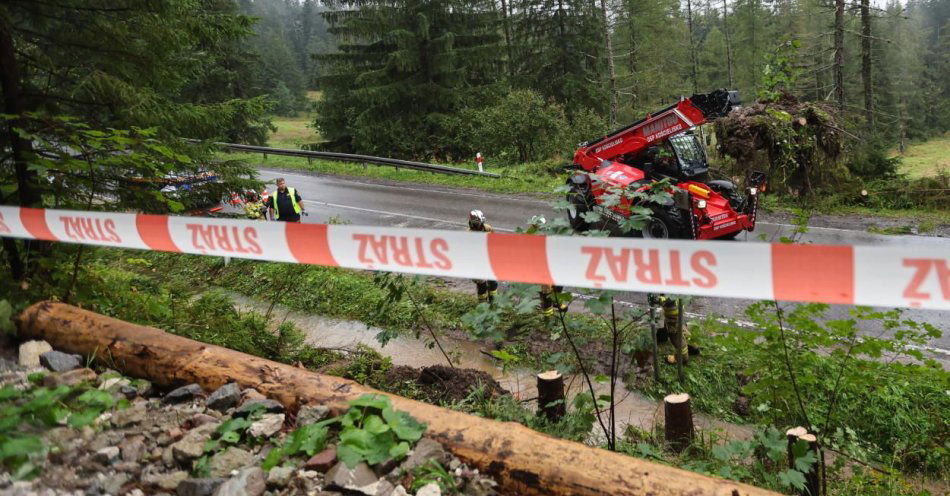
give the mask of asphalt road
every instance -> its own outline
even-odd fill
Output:
[[[284,177],[289,185],[299,191],[310,215],[303,218],[304,222],[325,222],[335,217],[357,225],[368,225],[446,229],[462,229],[466,226],[468,211],[478,208],[484,212],[490,224],[498,230],[507,231],[523,225],[534,215],[542,214],[550,218],[558,215],[546,201],[528,196],[498,194],[433,185],[385,182],[375,180],[284,171],[262,168],[257,170],[262,181],[271,183],[278,177]],[[890,245],[950,248],[950,239],[924,236],[900,235],[877,235],[862,231],[811,226],[800,241],[825,244]],[[927,349],[947,367],[950,363],[950,311],[940,311],[907,309],[904,318],[929,323],[944,331],[944,336],[930,343]],[[693,314],[714,315],[743,320],[743,310],[753,301],[749,300],[704,297],[694,299],[689,306]],[[769,240],[792,235],[795,226],[771,222],[760,217],[754,232],[741,234],[738,239],[759,240],[762,233]],[[828,313],[830,318],[846,318],[849,306],[835,304]],[[628,304],[645,305],[645,294],[629,293],[622,296]],[[877,335],[886,331],[863,322],[861,332]]]

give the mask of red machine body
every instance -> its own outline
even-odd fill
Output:
[[[665,235],[659,227],[654,233],[644,229],[643,236],[695,239],[732,238],[743,230],[754,230],[759,183],[748,189],[747,198],[742,199],[730,181],[709,181],[705,151],[697,138],[687,131],[716,117],[725,115],[738,104],[738,94],[719,89],[711,94],[694,95],[601,138],[581,144],[574,156],[574,166],[585,171],[568,180],[572,189],[567,198],[580,210],[596,210],[618,222],[630,212],[631,200],[623,195],[619,204],[607,207],[602,206],[610,191],[625,190],[643,191],[660,178],[669,177],[676,186],[677,205],[666,207],[680,211],[667,211],[657,223],[666,222]],[[666,153],[665,161],[651,163],[644,155],[649,150]],[[572,225],[581,225],[583,221],[571,217]],[[762,183],[760,174],[753,182]],[[579,199],[587,203],[581,206]]]

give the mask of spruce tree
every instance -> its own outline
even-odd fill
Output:
[[[384,156],[447,159],[467,157],[471,150],[462,142],[453,139],[459,126],[458,115],[461,109],[482,103],[494,84],[504,77],[503,52],[500,31],[500,18],[489,0],[401,0],[388,2],[374,1],[336,1],[325,15],[338,44],[338,52],[318,55],[323,75],[318,82],[324,96],[318,105],[316,124],[331,147]]]

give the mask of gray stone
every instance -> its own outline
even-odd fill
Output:
[[[110,476],[107,476],[99,485],[103,492],[107,494],[114,495],[120,494],[120,490],[125,484],[129,482],[131,478],[128,474],[120,472]]]
[[[430,482],[421,488],[416,492],[416,496],[441,496],[442,494],[441,489],[438,484],[434,482]]]
[[[142,482],[145,484],[158,487],[158,488],[170,491],[175,490],[178,485],[184,480],[188,478],[188,473],[184,471],[177,471],[169,473],[147,473],[143,475]]]
[[[131,400],[138,396],[138,390],[134,387],[128,384],[120,385],[118,392],[124,397],[129,400]]]
[[[397,485],[391,494],[390,492],[390,496],[410,496],[408,492],[406,490],[402,485],[398,485],[398,487]]]
[[[81,367],[83,358],[79,355],[72,355],[53,350],[43,353],[39,355],[39,361],[41,365],[54,372],[63,372],[75,369]]]
[[[115,446],[111,446],[100,449],[96,451],[93,457],[94,460],[105,465],[111,464],[119,457],[120,449]]]
[[[141,459],[146,449],[143,436],[135,436],[125,441],[121,446],[121,457],[124,462],[132,463],[137,462]]]
[[[120,377],[115,378],[110,378],[102,382],[98,387],[98,389],[112,393],[116,393],[123,387],[129,387],[130,383],[128,379]]]
[[[429,438],[422,438],[411,451],[407,459],[397,468],[403,473],[410,472],[426,463],[429,459],[434,459],[445,465],[450,462],[450,456],[439,443]]]
[[[197,413],[190,419],[192,426],[196,426],[195,427],[209,423],[218,422],[218,418],[207,414],[201,413]]]
[[[163,404],[172,404],[190,401],[199,396],[203,395],[203,390],[198,384],[190,384],[189,385],[178,388],[166,394],[162,401]]]
[[[206,407],[220,411],[225,411],[230,408],[237,406],[241,399],[241,391],[238,385],[232,382],[224,385],[213,392],[206,400]]]
[[[211,435],[218,427],[219,423],[209,423],[197,427],[189,431],[177,442],[170,446],[172,452],[175,460],[182,464],[186,464],[199,457],[203,454],[205,442],[209,439]]]
[[[178,485],[176,490],[177,496],[212,496],[217,488],[224,483],[227,479],[221,478],[190,478],[184,480]]]
[[[375,483],[379,480],[373,471],[365,462],[361,462],[352,469],[348,468],[344,463],[340,462],[329,470],[326,474],[325,481],[328,486],[335,489],[341,489],[361,492],[365,494],[375,495]],[[373,492],[364,492],[364,488],[368,491]]]
[[[52,351],[52,347],[45,341],[32,340],[22,343],[19,347],[19,365],[26,367],[39,367],[41,364],[40,359],[40,355],[47,352]]]
[[[112,417],[112,421],[114,425],[120,428],[124,428],[132,425],[139,424],[146,419],[146,408],[144,404],[132,404],[129,408],[122,410],[117,410]]]
[[[294,467],[280,466],[272,468],[268,473],[267,478],[268,485],[280,488],[286,487],[289,483],[295,470]]]
[[[234,412],[233,416],[238,417],[245,417],[253,411],[260,410],[264,413],[282,413],[284,409],[282,404],[276,401],[264,398],[266,399],[254,399],[247,401],[243,404]]]
[[[329,408],[324,405],[305,405],[300,408],[297,414],[296,421],[298,427],[309,425],[320,421],[327,417],[329,413]]]
[[[247,434],[252,437],[261,437],[268,438],[279,432],[283,424],[285,418],[285,414],[276,414],[270,413],[264,415],[261,419],[253,423],[247,430]]]
[[[209,465],[209,474],[213,477],[229,477],[232,471],[246,467],[253,464],[253,455],[251,452],[232,446],[214,455],[211,459]]]
[[[249,467],[243,469],[236,475],[227,480],[215,491],[214,496],[260,496],[266,489],[265,475],[262,469],[258,467]]]
[[[92,370],[88,368],[82,368],[60,373],[53,373],[43,378],[43,385],[48,388],[54,388],[65,385],[72,386],[85,382],[91,382],[96,380],[96,373]]]

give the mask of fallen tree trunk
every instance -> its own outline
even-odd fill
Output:
[[[380,392],[345,379],[316,373],[170,334],[155,328],[132,324],[61,303],[41,302],[29,307],[16,318],[20,336],[47,340],[56,350],[91,355],[128,375],[147,379],[158,385],[173,386],[196,383],[210,391],[234,380],[243,387],[252,387],[291,410],[308,403],[327,405],[335,414],[344,411],[350,401],[365,393],[384,394],[392,399],[394,407],[407,412],[428,425],[427,433],[467,463],[493,476],[501,483],[504,493],[532,495],[681,495],[752,496],[777,494],[759,488],[706,476],[544,435],[515,423],[493,421]]]

